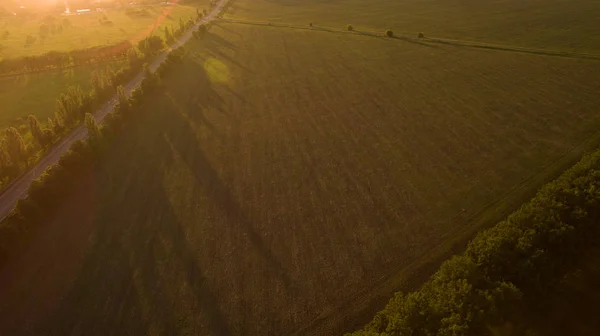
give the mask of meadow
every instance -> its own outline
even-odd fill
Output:
[[[446,46],[342,33],[217,23],[202,41],[189,41],[184,65],[163,81],[166,90],[146,104],[145,112],[128,132],[122,134],[57,219],[44,225],[31,243],[31,250],[2,271],[1,327],[7,333],[23,330],[24,320],[37,322],[27,329],[62,334],[92,330],[97,333],[218,335],[225,334],[324,334],[318,325],[324,321],[339,321],[332,331],[350,331],[373,316],[351,316],[352,326],[335,315],[359,301],[378,300],[373,293],[380,282],[417,263],[420,257],[464,232],[484,224],[472,220],[486,209],[499,216],[517,206],[515,190],[536,188],[534,181],[598,131],[598,91],[600,87],[600,62]],[[31,274],[51,274],[42,279]]]
[[[348,24],[352,24],[356,30],[373,30],[382,32],[387,29],[412,36],[422,32],[427,36],[467,40],[524,47],[577,52],[600,53],[600,26],[596,23],[600,13],[600,2],[585,0],[544,0],[522,1],[508,0],[486,1],[469,0],[461,1],[435,0],[405,0],[401,1],[375,0],[366,1],[358,0],[302,0],[236,0],[225,18],[307,25],[311,22],[318,26],[344,27]]]
[[[30,114],[34,115],[44,124],[49,117],[54,117],[55,108],[57,98],[66,91],[69,86],[78,86],[86,92],[91,90],[91,75],[94,70],[104,70],[108,65],[116,71],[123,66],[125,62],[113,62],[108,64],[99,64],[91,66],[75,67],[61,70],[19,75],[0,77],[0,105],[4,107],[0,113],[0,130],[9,127],[16,127],[24,134],[29,131],[26,118]]]
[[[208,9],[209,1],[200,0],[187,5],[161,5],[134,7],[126,9],[110,8],[103,11],[94,11],[89,14],[68,16],[40,14],[33,17],[25,18],[18,16],[11,16],[0,18],[0,58],[10,58],[39,55],[51,51],[67,52],[74,49],[81,49],[104,45],[111,45],[127,40],[134,43],[152,34],[164,37],[164,27],[178,27],[180,18],[185,21],[196,17],[196,9]],[[32,42],[26,43],[27,36],[31,36]],[[46,27],[47,33],[42,33],[42,26]]]

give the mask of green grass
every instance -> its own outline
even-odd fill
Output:
[[[134,126],[117,141],[58,221],[44,228],[32,244],[41,251],[53,251],[52,236],[75,229],[86,231],[70,240],[85,246],[65,260],[59,252],[34,254],[33,260],[21,259],[19,265],[36,264],[38,274],[51,273],[61,285],[18,281],[19,274],[7,293],[23,293],[19,286],[38,301],[50,304],[62,297],[57,310],[41,329],[63,335],[76,330],[94,330],[106,334],[116,330],[124,334],[292,334],[321,316],[337,312],[346,301],[398,270],[404,269],[440,242],[469,227],[469,219],[549,166],[599,128],[600,62],[481,50],[441,45],[429,46],[389,38],[220,23],[216,25],[202,42],[190,41],[184,65],[165,80],[166,92],[151,99]],[[21,307],[0,321],[7,333],[22,325],[20,318],[36,319],[23,297],[13,294]],[[69,271],[56,270],[57,261]]]
[[[292,0],[237,0],[232,4],[231,9],[225,17],[229,18],[290,23],[308,25],[311,21],[316,26],[334,26],[342,28],[351,23],[355,30],[377,30],[383,32],[387,29],[392,29],[396,34],[407,33],[416,37],[417,33],[424,32],[426,36],[430,36],[514,45],[524,47],[554,49],[565,51],[589,52],[600,53],[600,27],[597,23],[597,19],[600,15],[600,3],[592,0],[531,0],[527,1],[513,0],[482,1],[474,0],[459,1],[441,0],[405,0],[401,1],[379,0],[364,1],[360,0],[308,0],[304,1]]]
[[[104,69],[110,64],[99,64],[92,66],[86,66],[70,68],[62,71],[52,71],[14,76],[0,77],[0,105],[2,109],[0,113],[0,129],[12,126],[17,128],[21,127],[27,132],[29,131],[26,119],[28,115],[33,114],[44,124],[48,117],[54,117],[56,99],[71,86],[79,86],[85,91],[91,90],[90,80],[92,71],[96,69]],[[116,70],[122,66],[123,62],[114,62],[109,65]]]
[[[105,13],[95,12],[85,15],[75,15],[67,17],[73,27],[64,28],[62,32],[49,35],[45,40],[41,40],[39,28],[44,21],[45,16],[28,19],[16,16],[0,18],[0,36],[6,31],[10,32],[7,37],[0,39],[0,57],[5,58],[38,55],[50,51],[56,51],[67,52],[74,49],[80,49],[103,45],[108,45],[127,40],[135,42],[153,33],[164,37],[163,31],[165,26],[179,27],[179,18],[186,20],[196,17],[196,8],[208,8],[209,1],[200,0],[189,6],[180,5],[164,6],[159,5],[146,7],[144,15],[133,16],[121,9],[107,9]],[[24,46],[27,35],[35,36],[36,40],[32,45]],[[55,16],[55,25],[61,24],[64,16]],[[112,24],[104,24],[99,21],[104,15]]]

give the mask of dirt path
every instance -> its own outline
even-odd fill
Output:
[[[57,163],[64,152],[68,151],[70,147],[75,141],[87,138],[87,131],[84,125],[81,124],[74,129],[64,138],[60,141],[34,166],[31,169],[9,185],[0,195],[0,223],[7,216],[14,207],[18,200],[26,197],[29,186],[32,181],[40,177],[45,171],[49,167]],[[192,31],[200,25],[213,21],[221,11],[228,0],[220,0],[217,5],[191,29],[182,36],[169,48],[154,59],[149,65],[150,70],[155,71],[171,51],[181,46],[192,37]],[[116,94],[93,114],[100,124],[106,116],[114,109],[117,99]],[[143,73],[140,73],[125,86],[125,90],[128,96],[136,88],[140,85],[143,79]]]

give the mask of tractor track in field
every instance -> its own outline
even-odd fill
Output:
[[[510,52],[532,54],[536,55],[578,59],[600,60],[600,54],[568,52],[556,50],[539,49],[495,44],[472,41],[451,39],[435,37],[430,37],[418,38],[412,37],[405,33],[391,37],[384,36],[384,32],[371,31],[367,30],[355,30],[350,31],[333,27],[321,26],[305,26],[281,23],[253,21],[220,18],[217,22],[225,22],[230,23],[293,29],[316,31],[336,33],[357,35],[374,37],[391,40],[397,40],[424,45],[437,44],[443,44],[453,46],[474,48]]]

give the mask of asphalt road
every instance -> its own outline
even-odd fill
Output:
[[[70,147],[75,141],[87,138],[88,134],[84,125],[80,124],[61,140],[34,166],[27,172],[11,183],[0,195],[0,222],[5,219],[20,199],[26,198],[28,189],[32,181],[40,177],[45,171],[49,167],[57,163],[64,152],[68,151]],[[202,24],[207,23],[215,19],[228,0],[219,0],[218,4],[204,17],[196,23],[194,29],[189,30],[174,43],[165,51],[157,56],[149,65],[150,71],[155,71],[158,67],[164,61],[171,50],[179,47],[189,40],[192,36],[192,31]],[[103,119],[114,109],[117,99],[116,94],[93,114],[98,123],[102,123]],[[138,87],[143,79],[143,73],[140,73],[125,86],[125,91],[129,97],[131,91]]]

